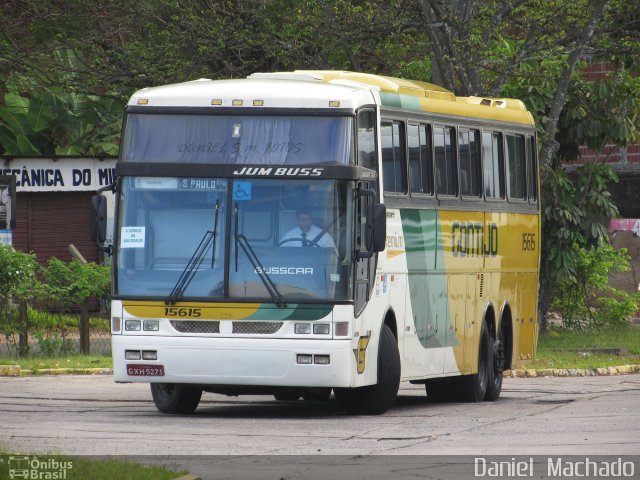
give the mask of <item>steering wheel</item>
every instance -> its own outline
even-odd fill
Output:
[[[312,240],[308,240],[304,239],[301,237],[297,238],[290,238],[282,240],[278,243],[278,246],[281,246],[286,243],[291,242],[300,242],[300,246],[303,246],[305,241],[308,241],[307,246],[310,247],[316,247],[320,248],[318,244],[318,241],[321,237],[317,239]]]

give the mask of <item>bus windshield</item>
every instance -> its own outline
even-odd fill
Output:
[[[353,164],[353,118],[346,116],[290,116],[155,114],[130,113],[127,117],[121,152],[121,162],[193,163],[281,165],[334,164]]]
[[[169,177],[125,177],[122,183],[118,232],[115,292],[117,296],[156,299],[172,302],[187,299],[261,301],[279,304],[290,302],[344,301],[352,298],[353,248],[353,208],[348,200],[353,196],[353,182],[333,180],[240,179]]]

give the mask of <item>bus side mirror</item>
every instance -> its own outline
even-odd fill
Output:
[[[91,198],[90,234],[92,241],[96,243],[103,243],[106,238],[107,206],[105,197],[101,195],[96,195]]]
[[[366,206],[366,250],[357,250],[357,258],[370,258],[377,252],[383,251],[386,247],[386,205],[378,203],[372,203]],[[375,191],[362,189],[359,194],[364,197],[368,197],[373,202],[375,202],[376,196]]]

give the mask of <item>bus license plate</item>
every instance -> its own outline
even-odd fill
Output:
[[[127,364],[127,374],[131,376],[164,376],[164,369],[163,365],[153,365],[131,364]]]

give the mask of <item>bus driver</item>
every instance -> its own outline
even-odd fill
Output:
[[[336,249],[335,244],[329,233],[321,229],[313,224],[313,217],[310,208],[299,208],[296,213],[297,226],[285,233],[278,244],[284,247],[312,247],[331,248]]]

